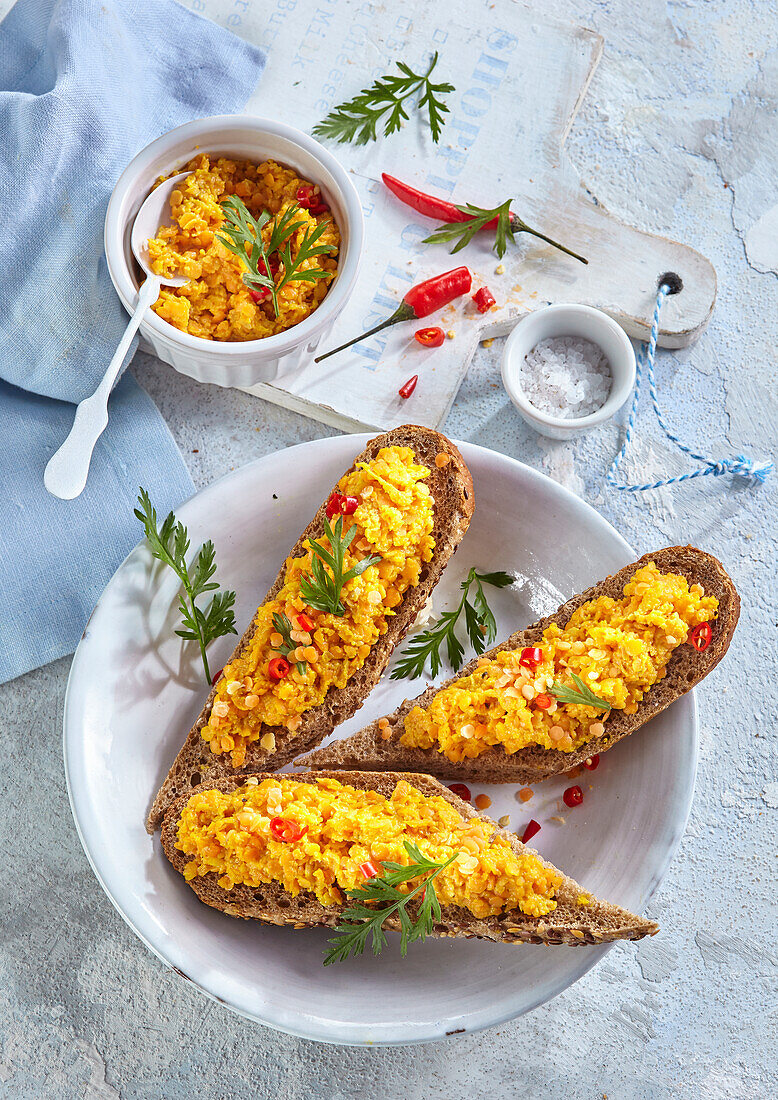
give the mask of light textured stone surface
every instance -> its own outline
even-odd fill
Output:
[[[73,827],[62,772],[60,732],[68,659],[0,688],[0,726],[7,761],[2,774],[0,986],[0,1097],[168,1098],[465,1097],[661,1100],[677,1097],[748,1100],[778,1095],[778,950],[776,940],[775,556],[777,476],[761,490],[713,478],[636,498],[604,489],[604,472],[618,440],[614,425],[574,443],[549,443],[533,435],[508,404],[499,381],[500,341],[477,355],[447,426],[448,432],[518,457],[568,485],[602,511],[640,552],[674,541],[693,541],[722,556],[744,594],[744,613],[732,652],[700,691],[701,747],[696,799],[687,834],[650,911],[663,931],[649,942],[615,947],[602,964],[550,1004],[507,1026],[440,1045],[373,1050],[322,1047],[273,1033],[213,1004],[162,966],[128,931],[94,880]],[[660,358],[660,386],[671,422],[713,455],[771,454],[776,436],[776,230],[778,23],[774,4],[763,0],[557,0],[553,12],[595,28],[606,37],[605,55],[568,141],[568,152],[599,199],[630,222],[698,246],[717,266],[721,292],[712,323],[696,347]],[[167,417],[200,486],[259,454],[330,433],[324,427],[237,393],[199,386],[149,358],[139,358],[133,368]],[[642,409],[640,469],[656,475],[685,469]]]

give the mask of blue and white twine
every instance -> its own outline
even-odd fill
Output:
[[[606,481],[614,489],[635,493],[658,488],[708,475],[717,477],[727,474],[751,480],[753,484],[762,483],[773,469],[772,461],[758,463],[742,454],[732,458],[717,460],[698,454],[682,443],[667,425],[658,402],[654,369],[654,364],[659,328],[659,316],[665,298],[674,291],[663,281],[658,290],[653,316],[649,341],[641,350],[637,358],[636,383],[623,444],[606,475]],[[650,394],[656,417],[666,436],[683,452],[704,465],[694,471],[677,476],[640,484],[616,484],[616,474],[632,439],[640,396],[643,372],[646,366]]]

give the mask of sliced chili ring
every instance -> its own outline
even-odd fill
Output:
[[[284,843],[292,843],[300,840],[308,831],[308,826],[302,826],[297,822],[291,819],[277,817],[270,820],[270,831],[276,839]]]
[[[425,347],[436,348],[442,346],[445,339],[445,335],[441,327],[429,327],[417,330],[414,334],[416,341]]]
[[[306,613],[301,613],[296,616],[296,621],[301,630],[310,633],[315,629],[315,623]]]
[[[490,310],[492,306],[496,304],[496,300],[488,287],[482,287],[471,297],[479,312],[484,313]]]
[[[689,641],[694,648],[700,652],[704,652],[708,647],[712,639],[712,628],[709,622],[701,622],[690,632]]]
[[[328,519],[332,519],[335,515],[340,514],[342,503],[345,498],[343,494],[338,491],[334,491],[328,499],[326,507],[326,514]]]
[[[588,770],[595,770],[599,766],[600,760],[599,754],[594,754],[583,761],[583,766]]]
[[[543,657],[542,650],[538,647],[526,647],[522,649],[519,661],[520,665],[526,668],[530,671],[535,671],[542,662]]]
[[[469,787],[463,783],[457,782],[449,784],[449,789],[456,795],[467,802],[471,802],[472,796]]]
[[[291,668],[290,664],[282,655],[271,659],[268,665],[268,676],[273,680],[281,680],[287,676]]]
[[[552,705],[554,701],[553,697],[550,695],[545,693],[536,694],[534,701],[537,707],[543,710],[548,710]]]
[[[567,806],[572,808],[579,805],[583,802],[583,792],[580,786],[574,785],[565,790],[563,793],[563,801]]]
[[[369,879],[378,876],[378,869],[373,861],[368,860],[360,865],[359,870],[365,879]]]

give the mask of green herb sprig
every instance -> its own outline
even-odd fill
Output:
[[[440,97],[456,90],[450,83],[433,84],[430,78],[440,56],[435,52],[425,73],[421,75],[413,72],[407,64],[397,61],[396,65],[402,75],[388,74],[379,78],[368,88],[364,89],[351,100],[338,105],[311,130],[314,136],[334,139],[340,143],[352,141],[361,146],[377,139],[377,127],[382,121],[384,137],[401,129],[402,123],[410,118],[403,104],[417,95],[416,108],[420,111],[426,108],[430,130],[435,144],[439,141],[444,120],[443,115],[450,111]]]
[[[334,274],[320,267],[304,268],[303,264],[315,257],[335,250],[335,245],[317,244],[327,227],[327,222],[319,223],[305,235],[294,257],[291,252],[291,239],[295,232],[306,225],[305,219],[293,220],[300,212],[299,204],[293,203],[280,215],[273,217],[267,244],[263,241],[262,230],[271,220],[270,212],[262,211],[255,220],[241,199],[233,194],[220,204],[225,217],[218,238],[227,249],[248,265],[249,270],[242,275],[244,284],[254,289],[265,289],[269,291],[275,316],[279,314],[278,293],[292,281],[314,281],[332,278]],[[279,279],[272,276],[269,257],[274,254],[280,257],[282,267]]]
[[[572,678],[576,686],[572,687],[555,680],[550,692],[560,703],[588,706],[607,711],[611,709],[611,705],[593,693],[590,689],[578,675],[571,673]]]
[[[170,511],[159,529],[157,515],[146,489],[141,487],[138,498],[139,508],[134,509],[134,514],[141,522],[153,556],[171,568],[180,579],[184,592],[178,597],[183,626],[174,632],[182,638],[199,642],[206,680],[211,683],[211,675],[205,650],[210,642],[223,635],[236,634],[234,615],[235,592],[225,590],[214,595],[205,611],[195,603],[202,594],[219,589],[218,582],[211,580],[216,571],[214,544],[209,540],[202,544],[191,566],[187,566],[186,557],[190,544],[187,529]]]
[[[310,607],[341,617],[346,613],[340,598],[343,587],[349,581],[365,572],[368,567],[383,560],[377,555],[370,555],[360,561],[349,570],[344,571],[345,553],[356,535],[357,529],[355,523],[343,534],[343,517],[338,515],[333,529],[328,518],[324,520],[325,534],[330,544],[330,551],[318,541],[309,540],[309,546],[313,553],[311,574],[301,576],[300,592],[303,599]]]
[[[467,215],[467,220],[446,223],[439,226],[423,243],[443,243],[456,242],[450,250],[452,254],[464,249],[479,231],[496,219],[495,239],[493,249],[500,258],[504,256],[509,242],[515,244],[515,234],[526,232],[550,244],[554,247],[586,264],[588,260],[540,232],[530,227],[510,209],[511,198],[493,209],[480,208],[469,203],[462,206],[457,205],[456,209]]]
[[[297,644],[291,637],[292,626],[291,622],[284,612],[275,612],[272,618],[272,622],[275,629],[282,636],[283,640],[282,645],[276,648],[281,652],[283,656],[288,658],[290,654],[297,648]],[[307,668],[307,663],[303,661],[295,661],[296,668],[300,675],[305,675]]]
[[[434,886],[434,879],[457,858],[457,852],[444,862],[436,862],[425,856],[413,843],[406,841],[404,847],[412,862],[407,866],[387,861],[382,864],[382,876],[369,879],[359,888],[346,891],[347,896],[356,903],[343,912],[344,922],[335,928],[336,936],[328,942],[333,945],[324,958],[324,966],[346,960],[349,956],[362,954],[371,936],[373,955],[379,955],[387,942],[384,926],[387,919],[396,914],[400,920],[401,942],[401,956],[406,957],[409,943],[424,939],[432,933],[435,922],[440,920],[441,910]],[[397,889],[401,884],[423,876],[423,880],[413,889],[406,893]],[[421,892],[422,901],[415,915],[409,914],[408,905]]]
[[[441,650],[445,642],[448,660],[454,671],[458,671],[462,664],[464,653],[464,648],[455,631],[456,623],[464,610],[467,635],[476,654],[480,655],[496,637],[496,622],[487,600],[483,586],[487,584],[497,588],[503,588],[513,583],[513,579],[507,572],[479,573],[473,566],[460,586],[463,594],[456,608],[443,614],[437,622],[411,639],[391,677],[395,679],[421,676],[429,660],[432,677],[436,676],[441,667]],[[475,592],[471,603],[468,597],[473,584]]]

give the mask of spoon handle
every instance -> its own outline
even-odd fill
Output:
[[[56,497],[69,500],[78,496],[85,487],[94,446],[108,423],[108,399],[132,341],[148,308],[157,299],[162,280],[156,276],[148,276],[140,290],[135,310],[104,376],[95,392],[78,405],[72,428],[65,441],[49,460],[44,473],[44,483],[47,490]]]

